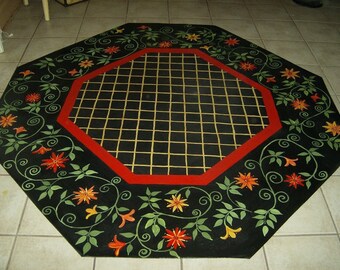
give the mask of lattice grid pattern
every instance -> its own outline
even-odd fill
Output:
[[[262,130],[269,124],[266,112],[260,92],[231,75],[193,54],[163,53],[148,53],[96,77],[84,83],[79,93],[69,118],[82,130],[89,135],[135,174],[164,175],[197,175],[205,172],[224,157]]]

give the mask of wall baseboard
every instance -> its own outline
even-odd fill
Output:
[[[16,10],[20,5],[20,4],[23,5],[22,0],[0,0],[0,28],[4,28],[4,27],[8,21],[13,15]]]

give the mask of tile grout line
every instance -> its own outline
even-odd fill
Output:
[[[320,191],[321,189],[321,193],[325,202],[329,213],[332,220],[333,225],[335,229],[337,235],[340,241],[340,237],[339,233],[340,233],[337,228],[337,225],[333,216],[327,200],[323,190],[321,185]]]
[[[19,236],[18,234],[20,229],[23,218],[26,208],[26,207],[28,203],[28,198],[26,195],[26,200],[24,205],[23,208],[19,222],[16,232],[14,236],[14,240],[12,246],[10,254],[8,258],[8,261],[5,269],[9,269],[8,268],[12,259],[14,253],[14,249],[16,245],[18,236]]]
[[[263,252],[265,260],[266,268],[268,270],[270,270],[269,265],[268,258],[265,248],[265,244],[263,247]]]
[[[86,8],[82,17],[82,20],[78,30],[78,34],[77,32],[75,43],[77,43],[80,36],[81,30],[86,17],[86,15],[89,5],[90,1],[87,1],[86,4]]]

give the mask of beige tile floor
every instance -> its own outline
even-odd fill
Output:
[[[215,24],[254,42],[323,77],[340,111],[340,0],[324,0],[325,6],[319,9],[309,9],[295,5],[291,0],[98,0],[92,0],[66,8],[50,0],[51,22],[43,21],[43,11],[39,0],[32,0],[29,7],[21,6],[4,30],[14,34],[13,38],[4,40],[5,53],[0,54],[0,95],[4,90],[14,70],[17,66],[60,48],[126,22],[158,22]],[[45,219],[0,165],[0,269],[20,270],[61,269],[103,270],[112,269],[164,269],[178,270],[221,269],[301,270],[308,269],[323,270],[340,269],[340,168],[307,203],[303,205],[263,248],[250,260],[244,259],[148,259],[144,260],[117,258],[81,258],[55,229]]]

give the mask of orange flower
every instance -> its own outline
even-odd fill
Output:
[[[75,68],[74,69],[68,72],[71,76],[73,76],[77,74],[78,72]]]
[[[90,200],[97,200],[97,198],[95,195],[99,193],[93,191],[94,186],[93,185],[90,189],[79,187],[79,191],[75,191],[73,192],[75,195],[73,199],[74,200],[78,200],[77,205],[81,204],[82,202],[86,202],[88,205],[90,202]]]
[[[335,121],[333,123],[327,122],[325,123],[328,125],[323,126],[326,130],[327,131],[325,132],[332,133],[333,136],[340,135],[340,125],[337,125]]]
[[[46,153],[47,152],[51,151],[52,150],[51,148],[47,148],[43,146],[40,147],[40,148],[32,152],[32,154],[38,154],[42,155]]]
[[[276,81],[276,80],[275,76],[271,76],[273,77],[268,77],[266,80],[267,83],[273,82],[274,84]]]
[[[226,232],[226,234],[225,235],[220,237],[220,239],[225,240],[229,238],[229,237],[234,239],[236,238],[236,234],[240,232],[241,232],[242,228],[240,227],[236,229],[233,229],[227,226],[225,226]]]
[[[238,45],[240,40],[239,40],[236,38],[230,38],[226,40],[225,39],[224,43],[229,46],[233,46]]]
[[[256,185],[260,185],[255,181],[259,179],[257,178],[252,177],[250,172],[247,174],[245,174],[239,173],[239,177],[235,177],[234,179],[238,181],[237,182],[236,184],[241,185],[241,189],[245,188],[246,187],[252,190],[253,186]]]
[[[104,48],[104,52],[108,54],[113,54],[119,52],[117,51],[121,51],[120,50],[118,46],[113,46],[109,47],[108,46],[105,50]]]
[[[115,256],[119,256],[120,250],[127,244],[124,242],[122,242],[117,239],[117,235],[114,235],[113,241],[108,244],[108,248],[115,249],[115,253],[114,251]]]
[[[146,25],[142,25],[138,27],[137,28],[141,30],[146,30],[150,28],[150,27]]]
[[[20,72],[18,73],[23,75],[23,77],[29,76],[27,75],[35,74],[35,73],[29,70],[24,70],[26,71]]]
[[[176,211],[174,210],[178,210],[182,212],[183,212],[183,207],[186,206],[190,206],[184,202],[188,200],[186,199],[181,199],[181,195],[180,193],[177,197],[173,195],[172,194],[172,199],[166,199],[164,200],[170,203],[166,206],[169,208],[172,208],[172,212]]]
[[[84,60],[80,62],[79,65],[81,67],[87,68],[93,66],[94,64],[92,60]]]
[[[286,161],[285,165],[283,166],[287,167],[291,165],[292,166],[296,166],[296,161],[298,161],[298,158],[294,159],[289,159],[291,158],[284,157]]]
[[[52,156],[48,159],[43,159],[42,161],[44,162],[40,165],[42,166],[46,166],[46,169],[52,169],[55,174],[59,168],[64,168],[66,167],[64,163],[69,160],[68,158],[64,158],[64,152],[63,152],[60,154],[55,154],[54,152],[50,155]]]
[[[28,103],[35,103],[39,101],[40,101],[41,97],[42,96],[38,93],[30,93],[32,94],[27,94],[25,98],[25,101]]]
[[[170,41],[163,41],[159,43],[159,47],[162,48],[167,48],[172,47],[172,42]]]
[[[192,41],[198,41],[200,39],[200,35],[194,34],[187,34],[186,37],[187,40]]]
[[[16,121],[17,116],[12,116],[14,115],[10,114],[7,116],[1,116],[0,125],[0,126],[4,128],[8,126],[12,126]]]
[[[285,68],[285,71],[281,71],[280,73],[282,73],[281,77],[286,77],[286,79],[290,79],[291,78],[295,80],[295,78],[301,77],[297,74],[301,71],[294,71],[294,70],[292,67],[291,69]]]
[[[162,237],[165,239],[167,239],[168,245],[167,243],[167,247],[172,247],[175,249],[180,246],[182,247],[186,247],[184,243],[185,242],[188,240],[192,239],[191,237],[186,235],[186,230],[182,230],[177,227],[176,228],[172,230],[166,229],[166,235]]]
[[[96,205],[92,208],[88,208],[84,211],[87,213],[89,214],[85,217],[86,219],[86,220],[93,215],[95,215],[99,212],[96,211],[97,205]]]
[[[135,209],[132,209],[129,213],[125,214],[119,214],[119,215],[122,219],[122,221],[120,225],[119,224],[119,228],[121,228],[125,226],[126,221],[133,222],[135,221],[135,218],[131,216],[135,213]]]
[[[303,100],[295,99],[292,103],[291,105],[294,107],[294,110],[300,110],[302,111],[306,109],[307,111],[309,106],[305,101],[306,100]]]
[[[22,126],[18,127],[13,129],[16,131],[16,134],[23,133],[21,132],[25,132],[28,130],[24,129],[26,128]]]
[[[304,180],[303,180],[301,175],[296,175],[298,174],[294,173],[291,175],[286,175],[286,180],[283,181],[289,183],[289,187],[293,186],[296,190],[298,186],[304,186]]]
[[[240,64],[240,68],[244,70],[245,71],[251,71],[257,68],[256,67],[254,64],[253,64],[249,62],[241,62]]]
[[[204,49],[207,51],[209,51],[209,49],[213,46],[210,46],[206,45],[199,48]]]

